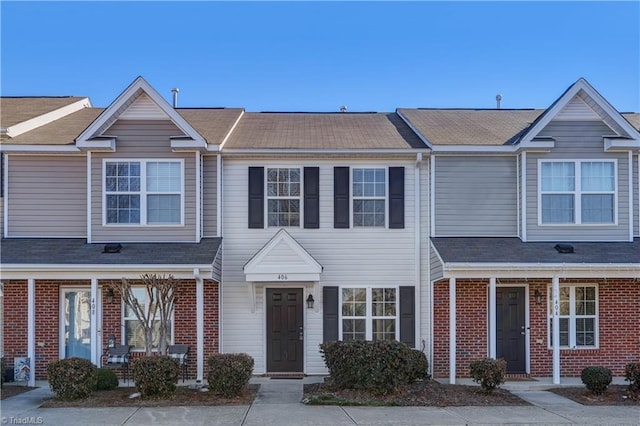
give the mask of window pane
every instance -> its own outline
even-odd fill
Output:
[[[395,340],[395,319],[374,319],[372,325],[372,336],[373,340]]]
[[[106,211],[107,223],[139,223],[139,195],[107,195],[106,200],[107,204]]]
[[[573,191],[575,187],[575,164],[572,162],[545,162],[541,164],[541,181],[542,191]]]
[[[180,224],[181,210],[180,195],[149,195],[147,198],[147,222],[153,224],[161,223],[174,224]]]
[[[550,194],[542,194],[542,223],[574,223],[574,195]]]
[[[595,345],[595,320],[592,318],[576,318],[576,346],[591,346]]]
[[[366,324],[364,319],[345,319],[342,321],[343,327],[342,334],[342,339],[346,341],[353,340],[366,340]]]
[[[125,344],[132,345],[135,349],[140,350],[145,349],[144,340],[144,330],[139,320],[125,320]],[[159,333],[160,321],[156,320],[154,324],[152,336],[152,346],[155,350],[158,348],[160,339]],[[169,326],[168,335],[166,338],[167,345],[170,343],[171,329]]]
[[[582,211],[582,223],[614,223],[614,194],[583,194],[581,203]]]
[[[614,163],[608,162],[583,162],[581,165],[581,179],[582,191],[615,191]]]
[[[149,162],[147,165],[147,191],[154,192],[177,192],[181,191],[181,180],[180,163],[176,162]]]

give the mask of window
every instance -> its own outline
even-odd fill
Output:
[[[301,174],[299,168],[267,168],[267,196],[268,226],[300,226],[300,216]]]
[[[584,286],[560,286],[559,310],[560,344],[563,347],[573,348],[580,347],[597,347],[597,291],[596,286],[590,285]],[[548,312],[549,318],[549,345],[551,348],[553,342],[552,329],[553,303],[551,290],[549,290],[549,308]]]
[[[182,171],[183,166],[181,161],[139,161],[105,161],[105,224],[134,224],[168,225],[182,224],[182,188],[183,184]]]
[[[566,162],[546,161],[540,163],[540,212],[541,224],[610,224],[615,223],[615,214],[616,174],[614,161],[574,161]]]
[[[352,182],[353,210],[353,227],[385,227],[386,195],[386,170],[383,168],[354,168],[352,171],[353,175]]]
[[[123,302],[124,312],[124,330],[125,344],[133,346],[134,350],[145,350],[144,339],[144,329],[132,310]],[[133,287],[132,290],[142,309],[144,310],[149,302],[146,287]],[[159,332],[160,320],[156,319],[154,322],[153,341],[153,346],[156,350],[159,344]],[[170,336],[168,336],[168,343],[171,341]],[[169,332],[172,334],[173,330]]]
[[[341,288],[341,340],[396,340],[398,323],[397,312],[397,288],[368,287],[370,288]]]

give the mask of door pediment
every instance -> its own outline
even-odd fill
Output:
[[[247,282],[284,282],[291,281],[300,282],[319,281],[323,268],[286,230],[280,229],[243,267]]]

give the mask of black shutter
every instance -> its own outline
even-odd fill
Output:
[[[323,342],[335,341],[339,340],[338,331],[338,295],[339,287],[323,287]]]
[[[264,228],[264,167],[249,167],[248,201],[248,228]]]
[[[405,187],[404,182],[404,167],[389,167],[389,228],[396,229],[404,229],[404,191]]]
[[[319,228],[319,167],[304,167],[304,228],[308,228],[315,229]]]
[[[400,341],[413,348],[415,347],[415,288],[412,286],[403,286],[399,288],[400,292],[399,298],[400,306]]]
[[[349,228],[350,221],[349,190],[349,167],[334,167],[334,228]]]

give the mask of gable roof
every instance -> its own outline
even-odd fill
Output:
[[[1,132],[3,139],[13,138],[31,130],[47,124],[67,115],[77,111],[91,106],[89,99],[85,97],[62,96],[60,97],[4,97],[0,98],[0,120]]]
[[[274,150],[278,149],[295,150],[301,149],[322,150],[354,149],[359,150],[392,149],[406,150],[427,148],[421,140],[396,113],[282,113],[266,112],[264,113],[245,113],[235,129],[224,146],[224,150]]]
[[[105,136],[103,132],[109,128],[118,118],[123,113],[135,102],[137,98],[144,94],[149,98],[149,101],[157,107],[153,114],[162,113],[178,127],[190,141],[185,141],[182,137],[180,143],[174,147],[206,148],[206,140],[171,106],[167,102],[158,92],[141,77],[138,77],[103,111],[97,119],[78,136],[76,143],[78,147],[90,149],[94,147],[112,149],[114,149],[113,141],[109,141],[97,142],[96,139]]]
[[[282,228],[243,266],[247,282],[280,281],[284,279],[288,281],[319,281],[323,268],[287,231]]]
[[[398,108],[398,113],[408,121],[413,128],[423,136],[428,144],[433,146],[462,145],[475,145],[486,146],[507,144],[528,127],[543,113],[543,109],[523,109],[519,110],[495,109],[416,109]]]

